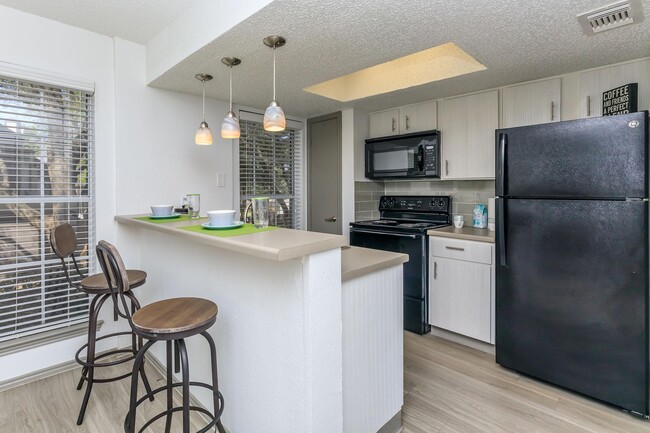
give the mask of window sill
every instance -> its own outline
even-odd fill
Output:
[[[10,340],[0,343],[0,357],[45,345],[87,334],[88,326],[88,322],[84,322],[66,327],[51,330]],[[97,324],[97,331],[99,332],[104,322],[100,320]]]

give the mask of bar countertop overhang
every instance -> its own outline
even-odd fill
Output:
[[[344,236],[299,230],[282,229],[282,228],[251,234],[223,238],[206,234],[190,232],[185,230],[180,230],[179,227],[195,225],[200,222],[206,222],[206,218],[188,221],[171,222],[163,224],[154,224],[146,221],[135,219],[146,215],[119,215],[114,218],[119,223],[144,228],[175,236],[181,237],[212,246],[236,252],[276,261],[283,261],[337,248],[348,244]]]

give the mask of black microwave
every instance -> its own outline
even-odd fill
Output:
[[[440,132],[436,130],[370,139],[365,140],[365,176],[370,179],[426,178],[440,178]]]

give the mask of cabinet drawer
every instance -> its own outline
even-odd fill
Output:
[[[487,243],[452,239],[448,238],[435,237],[430,236],[430,254],[431,256],[461,260],[492,265],[492,245]]]

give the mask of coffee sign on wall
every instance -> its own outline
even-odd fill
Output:
[[[623,114],[635,112],[637,111],[638,98],[638,83],[631,83],[603,92],[602,105],[602,115],[605,116]]]

